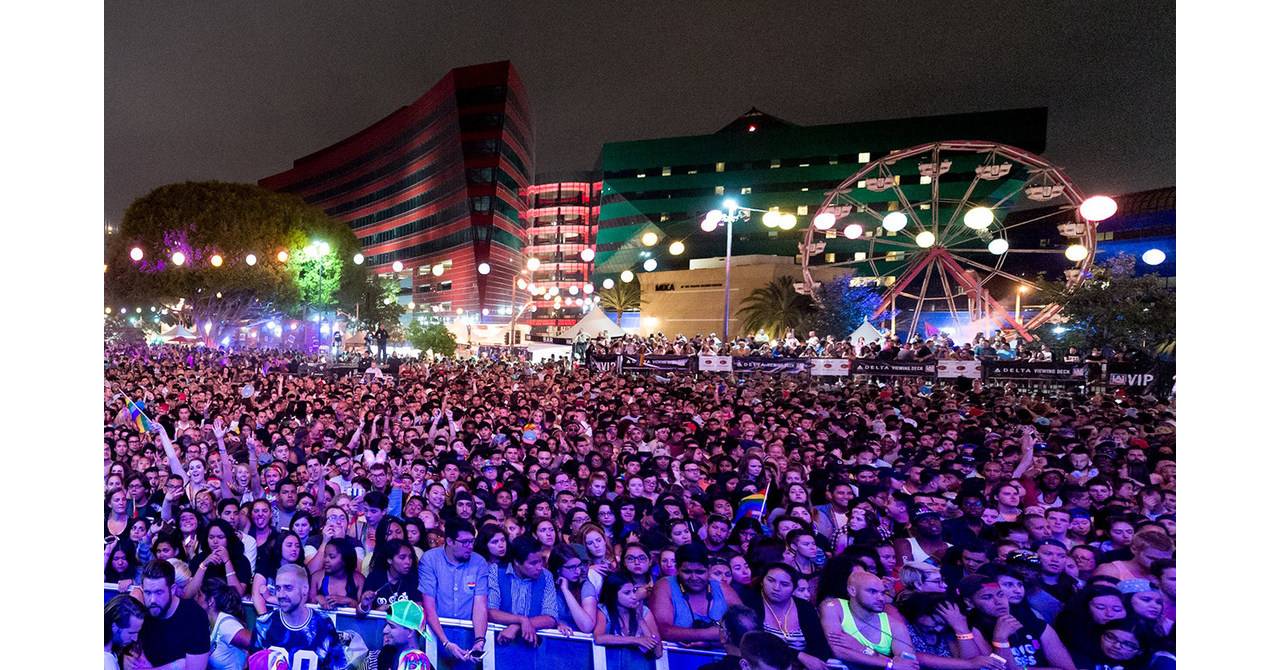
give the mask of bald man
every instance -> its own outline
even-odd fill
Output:
[[[899,618],[889,616],[885,611],[888,596],[883,581],[873,574],[863,571],[852,572],[847,581],[849,600],[828,598],[821,604],[820,615],[821,624],[836,657],[851,667],[896,670],[919,670],[907,627]]]

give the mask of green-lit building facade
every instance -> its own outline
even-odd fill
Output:
[[[733,254],[797,255],[804,230],[829,192],[868,163],[896,151],[933,141],[974,140],[999,142],[1039,154],[1046,148],[1047,108],[1032,108],[800,127],[754,109],[712,134],[604,144],[601,156],[602,187],[593,279],[600,281],[629,269],[638,274],[649,257],[657,260],[657,271],[689,269],[689,259],[723,257],[726,241],[723,229],[708,234],[698,227],[705,214],[731,198],[744,207],[796,214],[797,224],[791,231],[765,227],[759,214],[734,227]],[[853,254],[854,244],[828,234],[825,262],[838,262]],[[891,208],[896,199],[892,189],[881,193],[859,192],[858,200]],[[917,189],[921,198],[930,187],[909,174],[902,176],[901,188],[912,200]],[[644,233],[655,232],[659,241],[650,247],[642,244]],[[679,256],[669,253],[672,242],[682,241],[686,249]],[[991,183],[991,188],[1017,188],[1012,184]]]

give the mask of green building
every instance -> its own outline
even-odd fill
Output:
[[[803,233],[828,193],[866,164],[896,151],[927,143],[948,140],[994,141],[1039,154],[1044,151],[1047,131],[1047,108],[1034,108],[813,126],[792,124],[754,109],[712,134],[604,144],[601,156],[602,189],[593,279],[598,282],[629,270],[640,273],[646,260],[655,259],[658,270],[688,270],[690,259],[723,257],[725,246],[724,231],[704,232],[698,226],[708,211],[721,208],[728,197],[743,207],[794,214],[798,224],[788,231],[764,226],[758,213],[734,227],[733,254],[797,255]],[[838,262],[853,254],[853,246],[829,231],[825,262]],[[902,175],[900,187],[913,199],[929,190],[927,177]],[[896,201],[892,189],[879,193],[859,192],[859,200],[892,209]],[[1010,180],[985,182],[984,189],[1001,190],[1020,187],[1022,178],[1010,174]],[[646,232],[654,232],[658,242],[647,247],[643,242]],[[670,246],[678,241],[684,244],[684,252],[674,255]],[[955,172],[975,167],[955,165]]]

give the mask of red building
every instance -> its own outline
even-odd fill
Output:
[[[534,292],[524,296],[536,309],[527,321],[535,333],[551,332],[573,326],[591,306],[595,287],[590,284],[595,244],[595,229],[599,214],[600,181],[592,181],[591,175],[581,175],[577,178],[551,181],[530,186],[525,192],[528,208],[525,214],[528,236],[525,251],[528,258],[538,258],[538,268],[525,274],[524,279],[531,281]]]
[[[350,225],[363,247],[367,263],[379,274],[394,273],[393,264],[400,261],[401,304],[414,304],[411,316],[435,314],[482,323],[506,322],[525,297],[513,294],[516,276],[524,266],[524,190],[528,187],[533,164],[531,118],[525,89],[511,64],[505,61],[454,69],[420,98],[357,134],[295,161],[292,169],[260,180],[262,187],[297,195]]]

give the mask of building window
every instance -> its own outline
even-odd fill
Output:
[[[854,261],[861,261],[867,259],[867,253],[862,251],[854,252]]]
[[[770,168],[777,168],[781,167],[781,159],[771,159]]]
[[[828,164],[831,165],[836,165],[839,163],[838,156],[836,155],[830,155],[829,158]]]
[[[802,168],[811,166],[810,165],[810,163],[806,163],[801,163],[797,166]]]
[[[741,196],[742,195],[746,195],[751,194],[752,190],[751,187],[742,187],[740,191]]]
[[[826,239],[836,239],[838,233],[834,230],[829,230],[825,231],[824,230]]]
[[[438,290],[441,291],[446,291],[451,290],[452,284],[452,280],[440,282]]]
[[[797,215],[808,215],[808,205],[799,205],[797,209]]]
[[[932,181],[931,177],[927,175],[922,175],[920,178],[920,185],[929,185]]]
[[[826,263],[835,263],[835,253],[826,253],[824,258]]]
[[[671,216],[667,213],[663,213],[661,214],[660,215],[660,222],[665,222],[669,220]]]
[[[726,163],[722,162],[717,162],[715,165],[715,172],[724,172]]]
[[[860,152],[858,155],[858,162],[863,163],[870,162],[870,152]]]
[[[769,232],[768,230],[768,237],[773,238],[779,237],[778,236],[778,231],[774,230],[770,230]]]
[[[724,195],[725,186],[716,186],[715,189],[715,195]]]
[[[804,187],[800,189],[802,193],[803,192],[806,192],[810,190],[808,187]]]
[[[697,174],[698,171],[695,169],[691,169],[689,170],[688,170],[687,174],[692,175]]]
[[[636,178],[645,178],[646,176],[646,174],[642,172],[638,173],[637,172]]]
[[[662,176],[670,176],[671,174],[671,168],[669,167],[663,167],[662,170]]]
[[[865,189],[866,185],[866,181],[864,180],[859,180],[856,185],[858,189]]]

